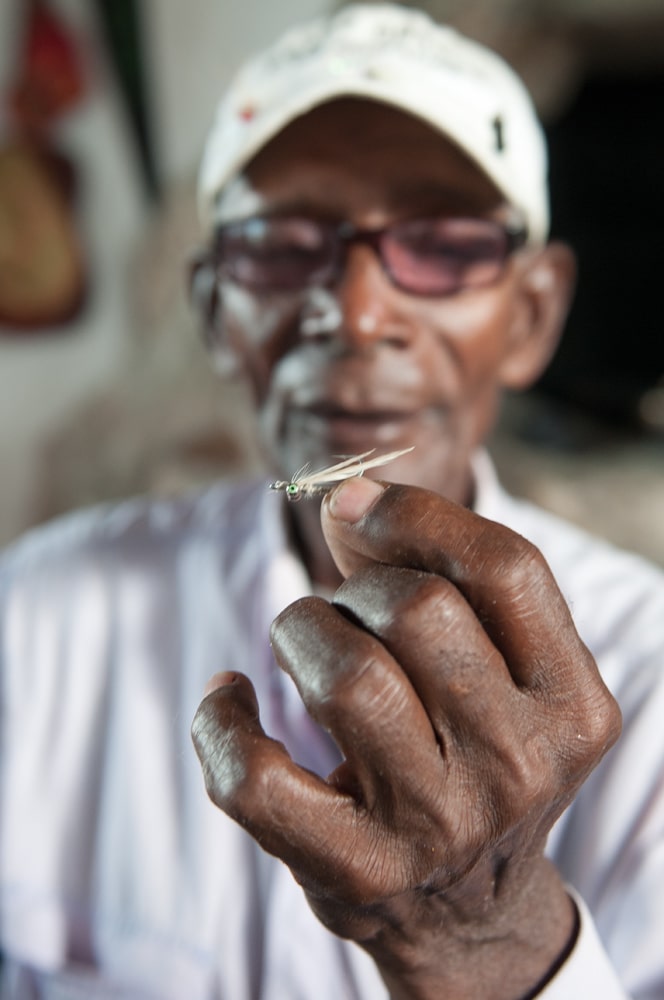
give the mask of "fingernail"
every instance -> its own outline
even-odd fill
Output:
[[[351,523],[359,521],[384,490],[383,484],[361,477],[355,477],[337,486],[331,495],[329,501],[329,511],[335,518]]]
[[[205,697],[222,686],[224,686],[234,682],[236,674],[226,671],[214,674],[205,684],[203,696]]]

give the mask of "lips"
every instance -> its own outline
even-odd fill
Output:
[[[309,434],[325,438],[333,450],[346,452],[359,451],[380,446],[398,446],[402,441],[408,443],[412,436],[411,426],[417,415],[417,411],[375,408],[349,408],[333,402],[319,402],[310,405],[296,408],[292,415],[300,428],[304,426]]]
[[[308,412],[313,416],[326,420],[345,419],[363,421],[370,423],[404,419],[411,415],[409,411],[404,412],[396,409],[362,408],[352,408],[329,402],[327,403],[317,403],[302,408],[304,412]]]

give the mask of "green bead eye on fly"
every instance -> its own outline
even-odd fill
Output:
[[[301,499],[302,495],[299,484],[295,482],[292,482],[287,485],[285,492],[289,501],[293,502]]]

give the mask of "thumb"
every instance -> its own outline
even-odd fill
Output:
[[[346,577],[367,564],[376,561],[362,551],[362,533],[356,530],[362,526],[362,522],[389,484],[362,477],[357,477],[342,482],[325,496],[321,509],[321,521],[324,537],[339,571]]]

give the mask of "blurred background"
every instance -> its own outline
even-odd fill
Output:
[[[212,373],[186,300],[183,262],[199,241],[194,198],[197,163],[219,94],[244,57],[292,22],[342,5],[331,0],[242,0],[1,0],[0,22],[0,546],[34,524],[74,507],[142,492],[168,493],[259,465],[244,388]],[[514,491],[664,564],[664,339],[660,322],[664,227],[664,3],[660,0],[433,0],[418,5],[501,51],[530,85],[550,141],[554,234],[570,241],[579,255],[579,289],[561,348],[551,369],[530,394],[508,399],[492,445],[503,481]]]

